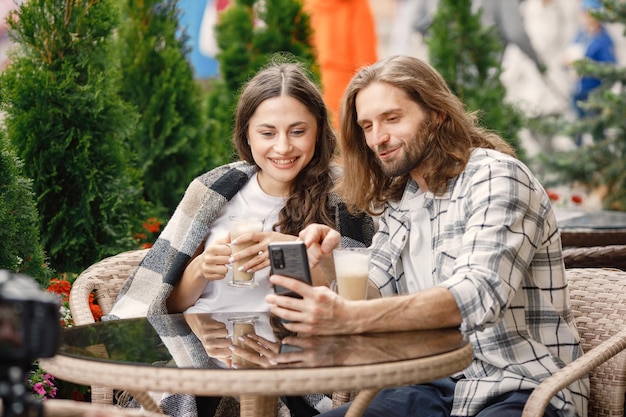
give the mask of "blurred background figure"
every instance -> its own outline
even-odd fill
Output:
[[[437,10],[426,11],[419,9],[429,6],[437,5],[436,0],[435,2],[420,0],[396,0],[391,11],[392,20],[389,26],[389,45],[387,51],[386,56],[397,55],[409,55],[417,57],[428,62],[428,53],[423,36],[423,32],[415,29],[415,16],[430,16]]]
[[[534,113],[547,114],[559,113],[567,109],[569,100],[567,94],[569,86],[562,74],[548,72],[549,61],[554,54],[553,48],[559,51],[570,41],[573,32],[567,30],[568,19],[564,17],[560,3],[572,0],[471,0],[472,13],[482,10],[481,23],[484,27],[494,27],[504,47],[501,58],[502,70],[501,80],[507,89],[507,99],[518,104],[526,111]],[[401,0],[417,4],[413,8],[411,29],[421,37],[423,45],[427,40],[431,24],[439,5],[439,0]],[[428,49],[425,45],[413,55],[428,60]]]
[[[602,23],[593,14],[594,11],[601,9],[602,5],[601,0],[583,0],[581,8],[581,12],[580,27],[577,33],[572,46],[569,50],[571,54],[567,57],[569,65],[576,60],[585,58],[598,62],[613,64],[617,64],[614,45],[614,41]],[[590,92],[600,86],[601,82],[598,78],[586,76],[580,77],[576,76],[576,80],[572,93],[572,104],[576,117],[581,118],[590,114],[580,106],[580,103],[587,100]],[[576,143],[579,147],[581,144],[581,138],[577,138]]]
[[[230,0],[208,0],[203,14],[198,43],[199,48],[203,55],[215,57],[219,50],[217,44],[215,37],[215,26],[218,22],[218,14],[225,9],[230,4]]]
[[[571,83],[563,69],[561,56],[562,52],[570,42],[576,30],[576,7],[571,0],[523,0],[519,7],[527,32],[536,52],[541,58],[546,68],[544,74],[536,71],[537,65],[518,47],[507,48],[503,61],[504,72],[501,79],[507,88],[507,98],[512,102],[518,103],[525,113],[531,117],[549,115],[562,114],[569,109],[569,92],[571,88]]]
[[[214,34],[214,26],[218,20],[218,13],[229,5],[229,0],[179,0],[178,6],[181,11],[180,18],[180,26],[185,29],[189,39],[190,52],[189,57],[197,79],[205,79],[218,76],[218,63],[215,57],[218,50]]]
[[[535,49],[527,33],[524,23],[524,19],[520,12],[520,0],[472,0],[472,12],[476,13],[482,8],[481,22],[484,27],[488,27],[495,26],[501,39],[505,45],[512,44],[516,45],[524,54],[534,62],[539,71],[543,73],[545,70],[545,64]],[[413,24],[414,30],[423,34],[426,34],[432,23],[433,16],[437,9],[438,0],[420,0],[420,4],[414,17]]]
[[[331,119],[335,129],[339,128],[339,111],[341,98],[347,85],[356,71],[361,67],[376,62],[378,58],[378,40],[375,19],[370,6],[370,0],[304,0],[304,9],[310,15],[313,32],[313,46],[316,52],[317,60],[320,66],[323,97],[331,113]]]

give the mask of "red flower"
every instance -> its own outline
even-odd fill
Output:
[[[584,201],[583,200],[582,196],[578,195],[572,195],[571,197],[571,201],[576,204],[580,204]]]
[[[559,200],[559,196],[558,193],[555,192],[550,190],[546,190],[548,196],[550,200],[555,202]]]
[[[151,217],[145,221],[142,225],[144,231],[140,232],[133,233],[132,237],[136,241],[140,248],[146,249],[152,247],[153,243],[157,238],[161,230],[161,222],[158,221],[156,217]]]
[[[69,301],[69,297],[71,288],[71,284],[67,281],[56,278],[51,279],[51,280],[47,290],[49,292],[58,294],[62,296],[62,301],[65,302]]]
[[[146,230],[151,233],[159,233],[160,231],[161,224],[157,219],[156,217],[151,217],[144,223],[142,227]]]
[[[89,306],[95,321],[99,321],[102,316],[102,311],[100,306],[95,303],[95,297],[93,293],[92,292],[89,296]]]
[[[100,321],[101,318],[103,314],[100,306],[96,304],[90,304],[90,309],[95,321]]]

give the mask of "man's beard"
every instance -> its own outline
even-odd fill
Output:
[[[424,148],[431,131],[430,123],[426,121],[422,124],[422,127],[409,141],[404,142],[401,150],[403,153],[401,157],[393,161],[382,162],[378,157],[378,162],[383,172],[389,177],[395,177],[407,175],[414,169],[418,167],[423,162],[424,154]],[[376,151],[384,151],[386,147],[379,148]]]

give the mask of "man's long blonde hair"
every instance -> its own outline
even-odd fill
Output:
[[[362,69],[353,77],[344,94],[341,109],[341,123],[340,148],[343,176],[335,188],[353,211],[365,211],[371,214],[379,214],[387,201],[396,201],[400,199],[409,176],[388,177],[381,168],[376,154],[367,146],[364,134],[358,123],[355,102],[358,93],[373,82],[383,82],[402,90],[421,107],[426,114],[434,114],[430,121],[432,129],[424,145],[424,161],[421,170],[429,190],[437,194],[443,194],[447,189],[449,180],[460,174],[467,163],[473,148],[486,148],[493,149],[515,156],[514,149],[496,134],[479,126],[476,113],[467,112],[462,102],[453,94],[440,74],[428,64],[416,58],[407,56],[393,56]]]

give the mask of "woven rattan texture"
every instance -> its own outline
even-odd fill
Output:
[[[579,247],[564,248],[563,253],[564,262],[566,268],[590,268],[601,267],[616,268],[626,270],[626,245],[609,245],[607,246]]]
[[[540,384],[534,391],[525,407],[523,417],[542,417],[546,406],[554,394],[575,380],[589,373],[591,392],[589,404],[589,417],[624,417],[624,397],[626,390],[626,354],[623,350],[626,346],[626,272],[616,269],[583,268],[567,270],[572,306],[584,354],[583,356]]]

